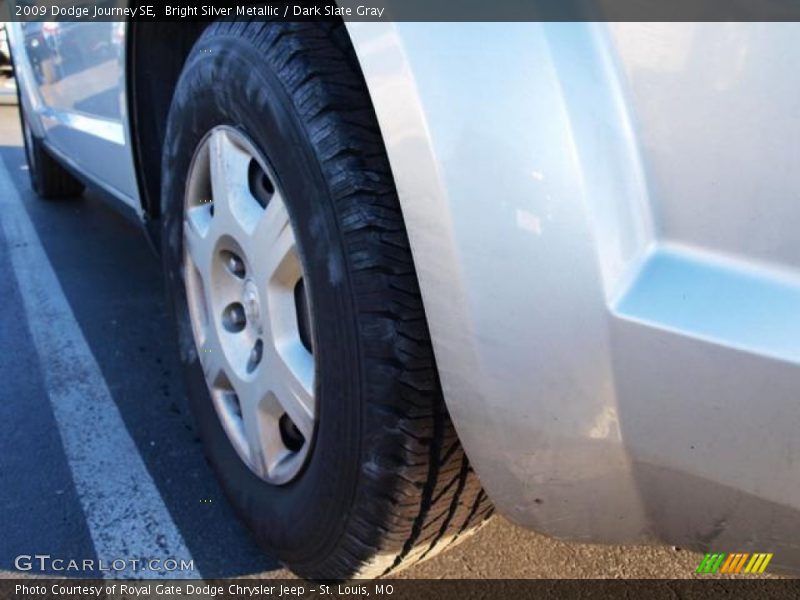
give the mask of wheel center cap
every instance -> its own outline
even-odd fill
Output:
[[[252,280],[247,280],[245,283],[242,303],[244,307],[247,322],[253,324],[259,333],[263,332],[260,317],[260,300],[257,288]]]

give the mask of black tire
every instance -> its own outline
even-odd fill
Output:
[[[343,579],[379,576],[429,557],[464,537],[489,518],[493,510],[463,452],[444,405],[421,298],[397,195],[369,96],[343,25],[309,23],[219,22],[206,29],[186,63],[170,109],[164,147],[162,201],[165,269],[176,311],[191,408],[211,464],[232,504],[251,528],[261,545],[300,576],[315,579]],[[239,127],[268,156],[283,189],[300,250],[312,312],[317,375],[318,427],[310,457],[299,477],[285,486],[272,486],[258,479],[239,459],[223,431],[210,400],[193,341],[181,273],[183,200],[186,176],[194,151],[210,128],[223,124]]]
[[[28,124],[23,104],[20,100],[19,105],[20,119],[30,179],[33,190],[41,197],[50,199],[80,196],[84,190],[84,185],[51,156],[41,140],[34,135]]]

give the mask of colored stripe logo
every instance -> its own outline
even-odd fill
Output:
[[[722,553],[707,553],[696,570],[696,573],[707,574],[738,574],[742,573],[751,574],[756,574],[763,573],[774,555],[771,553],[757,553],[753,554],[745,553],[734,553],[730,554]]]

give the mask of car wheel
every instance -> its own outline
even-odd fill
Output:
[[[79,196],[84,191],[84,185],[51,156],[40,139],[35,136],[30,128],[23,104],[20,100],[19,104],[20,119],[25,151],[32,188],[39,196],[50,199]]]
[[[492,508],[461,448],[443,402],[426,321],[400,207],[369,96],[343,25],[221,22],[210,26],[198,41],[184,67],[170,108],[164,146],[162,199],[164,268],[175,307],[190,406],[208,458],[231,502],[266,550],[301,576],[320,580],[378,576],[426,558],[464,537],[491,516]]]

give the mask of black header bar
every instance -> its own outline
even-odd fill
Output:
[[[208,21],[220,19],[251,19],[292,21],[329,20],[388,22],[395,21],[456,22],[616,21],[800,21],[800,0],[310,0],[274,0],[262,1],[240,0],[132,0],[128,2],[121,0],[0,0],[0,21],[141,21]]]

